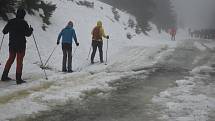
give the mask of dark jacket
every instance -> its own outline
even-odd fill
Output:
[[[9,45],[10,49],[16,50],[17,51],[22,50],[26,48],[26,38],[24,37],[28,36],[27,37],[31,36],[31,35],[33,31],[34,30],[30,27],[29,26],[27,22],[21,17],[17,16],[16,18],[9,20],[9,21],[5,27],[4,28],[2,32],[4,33],[2,34],[6,34],[9,33]]]

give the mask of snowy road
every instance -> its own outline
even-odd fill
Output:
[[[40,113],[35,116],[35,115],[30,116],[30,118],[20,117],[14,121],[39,121],[37,120],[44,121],[160,121],[159,119],[162,108],[152,103],[151,101],[154,95],[155,95],[162,91],[168,87],[172,87],[174,85],[174,81],[181,79],[188,73],[184,70],[176,69],[170,69],[162,67],[154,68],[148,69],[149,74],[142,73],[123,78],[110,82],[109,85],[113,89],[108,91],[100,89],[96,89],[84,92],[79,100],[71,100],[67,102],[67,104],[55,107],[49,111],[45,111]],[[144,76],[148,75],[147,78]]]

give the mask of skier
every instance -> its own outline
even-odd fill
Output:
[[[102,37],[109,39],[109,36],[105,34],[104,30],[102,26],[102,22],[100,21],[98,21],[97,24],[96,28],[95,26],[91,33],[92,35],[92,44],[93,50],[91,56],[91,64],[94,64],[94,59],[96,52],[98,46],[100,58],[100,62],[102,63],[104,62],[103,59],[103,51],[102,49],[103,45],[103,41]]]
[[[62,71],[65,72],[73,72],[72,67],[72,43],[74,38],[76,45],[77,46],[79,46],[79,43],[78,43],[75,31],[73,27],[73,22],[71,21],[69,21],[66,27],[59,33],[57,41],[57,45],[59,45],[61,37],[62,37],[62,46],[63,56]],[[68,68],[66,68],[67,58],[68,56]]]
[[[17,9],[16,18],[9,20],[7,24],[4,28],[2,32],[5,34],[9,33],[9,57],[5,66],[1,79],[3,81],[8,81],[12,79],[8,77],[8,74],[10,70],[11,66],[16,58],[17,58],[16,73],[16,83],[19,84],[25,83],[27,81],[22,80],[21,75],[22,77],[23,59],[25,55],[26,45],[26,38],[24,37],[28,37],[32,35],[33,29],[31,26],[30,28],[28,24],[24,19],[24,18],[26,14],[25,10],[21,8]]]
[[[171,40],[175,40],[176,32],[176,27],[175,29],[174,27],[170,29]]]

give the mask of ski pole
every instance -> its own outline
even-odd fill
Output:
[[[108,40],[110,39],[107,39],[107,43],[106,54],[106,60],[105,65],[107,65],[108,55]]]
[[[88,61],[91,51],[92,47],[90,46],[89,54],[88,55],[87,59]]]
[[[41,57],[39,49],[37,45],[37,43],[35,39],[34,34],[32,32],[34,42],[39,56],[42,66],[43,66],[42,58]],[[46,80],[48,80],[48,79],[45,69],[42,69],[44,72]]]
[[[5,33],[2,38],[1,44],[0,47],[0,51],[1,53],[1,49],[3,44]],[[1,62],[0,64],[1,66]]]
[[[45,67],[49,61],[54,52],[58,46],[59,45],[55,46],[55,47],[48,58],[43,66]]]
[[[76,52],[77,48],[77,45],[76,48],[75,48],[73,53],[72,56],[73,57]]]
[[[0,47],[0,52],[3,44],[5,33],[2,38],[2,39]]]

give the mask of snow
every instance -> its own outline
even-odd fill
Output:
[[[191,69],[191,75],[183,80],[176,80],[176,86],[162,92],[153,98],[153,102],[164,107],[162,119],[172,121],[191,121],[195,120],[207,121],[209,114],[215,107],[215,100],[212,96],[215,91],[214,84],[204,84],[204,80],[214,80],[209,74],[213,73],[214,67],[210,66],[215,59],[211,54],[215,44],[209,40],[205,40],[203,44],[202,40],[189,39],[185,31],[179,29],[176,39],[182,41],[170,41],[170,36],[166,33],[158,34],[156,27],[152,24],[152,30],[147,37],[143,34],[136,34],[134,29],[128,27],[128,20],[131,19],[136,22],[135,17],[117,9],[120,15],[120,20],[116,21],[112,12],[112,7],[96,0],[88,0],[94,2],[95,8],[87,8],[84,6],[78,6],[75,2],[64,0],[49,0],[56,4],[57,8],[51,19],[52,24],[48,27],[46,33],[41,29],[42,21],[38,16],[33,16],[27,15],[26,19],[30,25],[34,27],[34,34],[40,50],[43,61],[44,62],[56,45],[56,41],[58,34],[70,19],[74,22],[74,25],[80,45],[75,52],[73,60],[73,69],[77,72],[69,74],[64,74],[57,71],[61,70],[62,56],[61,47],[58,46],[53,56],[48,64],[54,71],[47,70],[49,80],[45,80],[43,72],[38,66],[39,60],[37,52],[32,37],[27,38],[27,51],[24,60],[23,78],[29,83],[18,86],[13,82],[5,83],[0,81],[0,120],[3,121],[23,115],[35,113],[39,111],[46,110],[55,105],[62,104],[71,99],[80,98],[81,93],[86,90],[101,88],[108,91],[112,88],[106,83],[121,78],[123,77],[143,72],[143,68],[154,66],[156,64],[161,64],[171,66],[176,66]],[[108,65],[98,64],[89,66],[89,60],[86,60],[91,46],[91,30],[95,25],[97,20],[102,20],[106,33],[110,35],[108,53]],[[3,46],[1,53],[0,60],[2,64],[0,70],[2,72],[8,53],[8,34],[4,40]],[[15,78],[15,63],[10,71],[10,77]],[[126,37],[127,33],[133,35],[132,40]],[[104,40],[104,54],[106,49],[107,40]],[[1,22],[0,26],[2,29],[7,22]],[[95,61],[98,61],[98,55],[96,55]],[[72,49],[76,49],[75,44]],[[185,50],[187,54],[182,54]]]
[[[32,36],[28,38],[26,54],[24,61],[23,77],[29,83],[18,86],[13,82],[5,83],[0,81],[0,99],[5,101],[0,102],[0,120],[4,120],[17,117],[21,115],[28,114],[43,110],[47,110],[51,106],[64,103],[71,98],[79,98],[82,91],[97,88],[109,90],[107,83],[109,81],[119,79],[123,76],[131,75],[140,72],[134,72],[130,70],[137,68],[141,63],[142,67],[152,65],[153,61],[155,62],[157,53],[163,47],[167,47],[167,37],[162,42],[158,43],[153,39],[142,34],[138,35],[136,34],[134,29],[128,27],[128,20],[131,19],[136,22],[135,17],[124,12],[117,10],[121,16],[119,21],[114,20],[114,16],[112,12],[112,7],[98,1],[93,0],[95,7],[93,8],[87,8],[84,6],[78,6],[75,2],[64,0],[49,0],[58,6],[51,19],[52,24],[48,27],[46,33],[41,29],[42,21],[38,16],[33,16],[27,15],[25,18],[34,29],[34,35],[37,42],[44,63],[56,44],[56,41],[58,34],[65,26],[69,20],[73,21],[74,25],[80,45],[77,49],[73,59],[73,69],[78,72],[70,74],[65,74],[57,72],[61,69],[62,54],[60,45],[56,50],[48,65],[55,71],[47,71],[49,79],[45,81],[43,71],[37,66],[40,62],[38,56]],[[98,20],[102,20],[106,33],[110,36],[108,52],[109,53],[108,66],[100,64],[98,65],[89,66],[89,60],[86,60],[91,46],[91,31]],[[8,34],[4,40],[3,47],[1,51],[1,56],[0,60],[2,64],[0,71],[3,72],[3,65],[5,64],[8,53]],[[15,65],[14,63],[10,73],[10,77],[15,78]],[[130,40],[126,38],[127,33],[130,33],[135,36]],[[1,22],[0,26],[2,29],[7,22]],[[104,42],[104,50],[106,50],[106,39]],[[98,61],[98,54],[94,60]],[[154,48],[145,48],[150,45]],[[77,47],[73,46],[74,50]]]
[[[196,85],[195,82],[194,82],[190,80],[181,80],[176,82],[180,83],[177,87],[171,88],[161,93],[160,94],[158,97],[154,97],[153,101],[156,103],[158,103],[166,108],[163,112],[163,114],[165,118],[165,120],[170,121],[174,120],[175,121],[191,121],[195,120],[199,121],[204,121],[208,120],[208,117],[210,113],[210,111],[214,110],[215,104],[214,102],[215,100],[214,98],[210,97],[210,95],[198,94],[193,94],[193,90],[194,88],[198,88],[199,89],[203,87],[203,85]],[[207,89],[209,88],[211,87],[207,87]]]
[[[184,49],[188,47],[191,48],[194,53],[198,53],[198,55],[194,54],[189,56],[195,56],[193,57],[186,57],[189,58],[193,58],[193,65],[197,65],[194,63],[198,63],[198,66],[191,67],[190,75],[184,79],[182,80],[177,80],[175,83],[176,86],[168,88],[168,89],[155,96],[154,97],[152,101],[157,104],[160,105],[164,108],[161,119],[168,121],[205,121],[209,120],[212,114],[211,114],[214,110],[215,105],[214,90],[214,67],[209,64],[209,63],[214,62],[214,60],[213,53],[209,53],[213,55],[208,55],[208,54],[210,50],[206,49],[202,49],[202,46],[198,46],[205,40],[189,40],[188,44],[178,44],[177,46]],[[204,52],[204,54],[199,54],[200,50]],[[215,43],[211,42],[213,46]],[[204,63],[201,62],[204,60]]]

